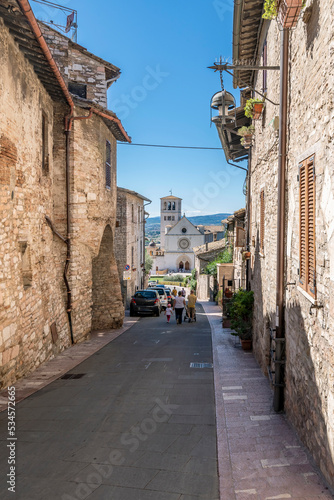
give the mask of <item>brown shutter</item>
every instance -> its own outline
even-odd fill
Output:
[[[260,193],[260,252],[264,254],[264,238],[265,220],[265,205],[264,194],[264,190],[262,189]]]
[[[314,163],[313,157],[307,161],[308,187],[308,292],[313,295],[315,295],[316,276],[315,275],[315,207],[315,182]]]
[[[306,259],[307,251],[306,218],[306,209],[307,193],[306,176],[306,172],[305,165],[301,164],[299,167],[300,196],[300,258],[299,272],[300,278],[300,284],[304,287],[306,283]]]
[[[314,297],[316,292],[315,255],[315,184],[314,161],[314,156],[303,162],[299,167],[300,197],[300,222],[299,226],[300,234],[300,284],[305,291]]]

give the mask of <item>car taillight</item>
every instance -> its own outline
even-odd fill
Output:
[[[133,298],[131,301],[132,304],[136,304],[136,302]]]
[[[157,298],[154,303],[156,304],[159,303],[159,299]]]

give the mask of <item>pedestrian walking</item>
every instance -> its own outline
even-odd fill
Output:
[[[173,315],[173,310],[170,303],[169,305],[168,303],[168,305],[165,311],[165,315],[167,316],[167,323],[169,323],[172,313]]]
[[[186,305],[184,297],[182,297],[182,293],[183,292],[179,291],[177,296],[174,301],[173,308],[175,311],[175,315],[177,324],[181,324],[182,322],[182,318],[183,310]]]
[[[191,290],[190,295],[188,295],[188,301],[187,306],[188,310],[189,322],[191,322],[195,317],[195,305],[197,300],[197,296],[195,295],[194,290]]]
[[[172,294],[175,298],[177,295],[177,290],[175,286],[174,287],[172,291]]]
[[[184,288],[182,288],[181,293],[184,298],[186,296],[186,292]]]

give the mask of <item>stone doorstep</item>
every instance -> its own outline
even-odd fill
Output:
[[[111,342],[130,328],[140,319],[138,318],[131,318],[126,316],[122,327],[118,329],[92,332],[91,338],[67,348],[54,358],[43,363],[32,373],[12,384],[16,390],[16,404],[53,382],[85,360]],[[0,412],[7,410],[8,399],[7,394],[7,388],[0,391]]]

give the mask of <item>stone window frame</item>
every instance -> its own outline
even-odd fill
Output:
[[[299,267],[298,271],[299,277],[299,286],[300,290],[306,293],[310,298],[315,300],[317,291],[316,286],[316,219],[315,215],[316,207],[316,185],[315,162],[315,155],[313,154],[301,162],[298,167],[299,171],[298,179],[299,183]]]
[[[47,113],[42,112],[42,128],[41,132],[42,136],[42,173],[46,175],[49,173],[49,146],[48,123],[49,125],[48,118],[46,114]]]
[[[106,151],[105,170],[105,185],[106,189],[111,190],[111,145],[110,141],[106,140]]]

